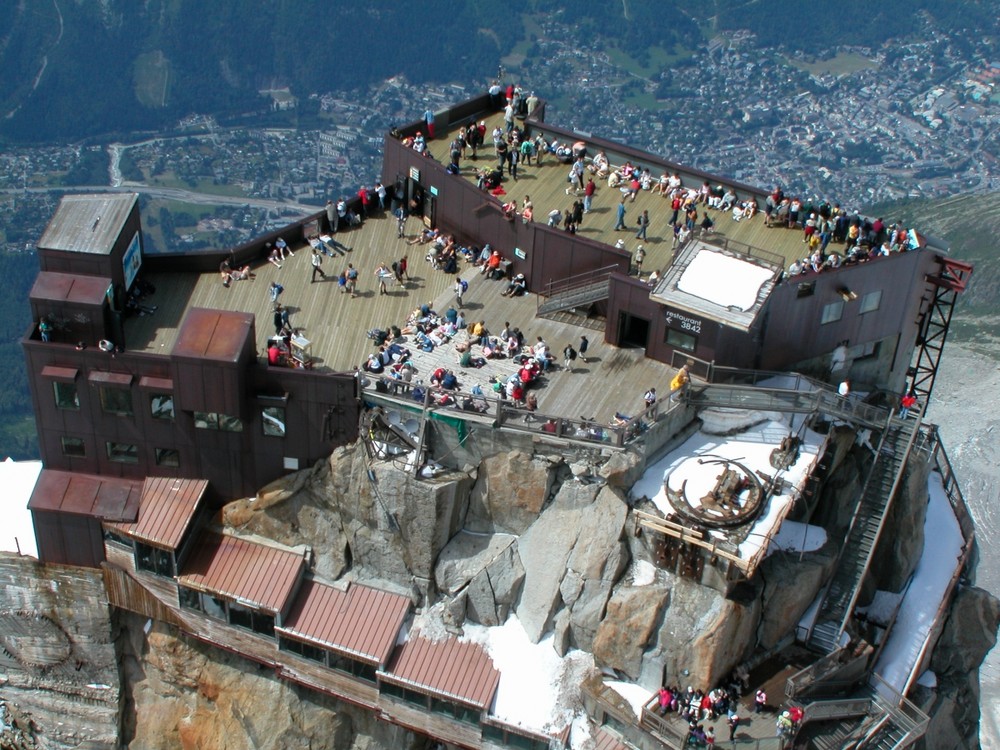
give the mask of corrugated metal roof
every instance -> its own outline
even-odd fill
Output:
[[[346,591],[311,580],[303,584],[285,624],[279,631],[381,666],[387,662],[410,606],[410,600],[406,597],[355,584],[349,586]]]
[[[41,271],[36,278],[30,293],[30,299],[56,301],[95,306],[103,304],[106,294],[112,283],[110,278],[57,272]]]
[[[76,195],[64,196],[38,244],[38,248],[105,255],[109,254],[139,196],[135,192],[122,194]]]
[[[178,581],[181,585],[222,596],[254,608],[274,613],[283,612],[302,575],[305,562],[302,552],[252,542],[238,537],[209,532],[202,535],[196,548],[186,563]]]
[[[492,703],[500,678],[500,674],[487,652],[478,644],[451,638],[435,641],[417,636],[407,641],[398,647],[389,666],[380,676],[388,682],[403,685],[425,693],[475,707],[480,710],[486,710]]]
[[[193,308],[187,313],[172,352],[172,356],[203,358],[234,363],[238,361],[248,335],[253,331],[254,316],[248,313]]]
[[[207,480],[197,480],[163,477],[149,477],[144,481],[137,522],[121,529],[131,537],[160,548],[173,551],[177,549],[194,516],[208,486]]]
[[[594,750],[629,750],[628,746],[612,735],[601,729],[597,729],[593,735],[593,739],[595,743]]]
[[[42,469],[28,504],[29,509],[95,517],[107,521],[130,522],[136,520],[143,484],[139,481],[47,469]]]

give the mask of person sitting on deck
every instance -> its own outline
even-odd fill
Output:
[[[271,243],[266,243],[266,249],[271,248],[267,255],[267,260],[278,268],[282,267],[281,263],[282,257],[280,251],[276,248],[272,248]]]
[[[526,291],[526,280],[523,274],[519,273],[511,279],[506,288],[500,295],[504,296],[514,297],[524,295]]]
[[[604,151],[602,150],[596,154],[588,168],[591,173],[602,179],[607,177],[610,168],[608,159]]]

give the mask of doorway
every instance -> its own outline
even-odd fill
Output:
[[[618,323],[618,346],[623,347],[639,347],[645,350],[648,344],[650,321],[630,314],[626,312],[620,312]]]

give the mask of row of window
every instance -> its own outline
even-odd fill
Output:
[[[139,463],[139,447],[135,444],[113,441],[105,441],[105,447],[106,455],[109,460],[116,463],[135,464]],[[61,441],[61,448],[64,456],[72,458],[87,458],[86,440],[78,437],[62,436]],[[154,448],[154,457],[157,466],[166,467],[180,467],[180,455],[178,449],[164,448]]]
[[[667,328],[665,334],[665,343],[675,349],[693,352],[697,345],[697,336],[671,328]],[[823,306],[820,324],[826,324],[842,320],[845,303],[842,299]],[[878,290],[864,295],[861,299],[858,315],[861,315],[876,311],[880,308],[882,291]],[[808,296],[812,293],[815,282],[802,282],[799,289],[799,297]],[[803,287],[808,287],[808,291],[803,294]]]
[[[130,389],[105,386],[99,388],[102,408],[106,413],[122,416],[134,416],[132,394]],[[193,411],[194,426],[199,429],[215,430],[238,433],[243,431],[243,421],[236,417],[220,413]],[[286,433],[285,408],[280,406],[261,407],[262,432],[265,436],[284,437]],[[55,404],[59,409],[76,410],[80,408],[79,394],[75,383],[55,381],[53,385]],[[154,393],[149,396],[150,415],[155,420],[174,421],[175,415],[172,394]]]

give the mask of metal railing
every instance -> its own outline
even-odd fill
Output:
[[[549,281],[541,287],[537,294],[538,305],[541,306],[543,300],[559,295],[584,289],[608,281],[613,273],[622,273],[619,265],[611,265],[563,278]]]

